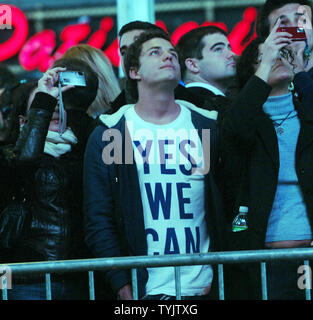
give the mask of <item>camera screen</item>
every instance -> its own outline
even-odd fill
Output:
[[[60,72],[59,77],[60,75],[60,83],[63,85],[83,86],[86,86],[86,82],[84,73],[83,72],[73,71],[67,71],[63,72]]]

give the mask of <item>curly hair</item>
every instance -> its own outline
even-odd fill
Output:
[[[137,80],[131,79],[129,75],[130,69],[133,68],[140,69],[140,56],[142,49],[143,43],[144,43],[154,38],[161,38],[166,40],[171,43],[170,37],[165,31],[159,30],[149,30],[142,33],[128,49],[125,56],[124,62],[127,80],[126,81],[126,86],[129,91],[134,99],[136,100],[138,99],[138,95]]]
[[[259,50],[259,46],[265,41],[259,37],[250,42],[250,43],[244,50],[238,60],[237,63],[236,77],[238,88],[242,89],[251,76],[255,73],[255,67],[258,62]],[[280,50],[280,56],[288,61],[288,62],[293,68],[297,67],[293,64],[294,58],[294,54],[291,48],[287,46]]]

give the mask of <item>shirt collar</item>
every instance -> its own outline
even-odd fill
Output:
[[[210,84],[201,82],[193,82],[185,85],[186,88],[195,87],[202,87],[212,92],[216,95],[220,95],[225,96],[225,94],[219,89]]]

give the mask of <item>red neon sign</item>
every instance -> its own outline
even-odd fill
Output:
[[[6,60],[12,57],[17,54],[25,42],[27,38],[28,32],[28,22],[24,13],[19,9],[13,6],[5,5],[0,5],[0,29],[9,29],[14,28],[14,32],[10,39],[0,45],[0,61]]]
[[[56,49],[56,33],[52,30],[43,30],[27,40],[28,30],[28,22],[23,12],[14,6],[0,6],[0,30],[11,17],[12,25],[15,29],[11,38],[0,45],[0,61],[6,60],[19,52],[19,61],[22,67],[26,70],[31,71],[37,68],[42,72],[46,71],[51,65],[65,53],[68,48],[85,40],[89,37],[86,43],[99,49],[103,47],[106,42],[108,34],[114,26],[112,18],[108,17],[103,18],[100,23],[100,28],[89,36],[91,29],[88,23],[84,23],[66,26],[61,33],[60,36],[62,43],[60,47]],[[257,12],[254,7],[249,7],[244,11],[243,20],[238,23],[229,34],[228,38],[234,52],[239,55],[245,47],[256,35],[254,29],[252,36],[250,31],[256,20]],[[180,37],[187,32],[200,26],[213,25],[220,27],[227,32],[227,28],[224,23],[207,21],[200,25],[196,22],[190,21],[181,25],[172,33],[171,38],[175,45]],[[116,38],[103,52],[111,62],[113,66],[118,67],[120,62],[120,58],[118,52],[118,39]],[[167,30],[166,26],[163,21],[157,21],[156,24],[165,30]],[[7,15],[5,19],[1,16],[1,7],[7,8],[3,15]],[[10,8],[11,12],[8,12]]]

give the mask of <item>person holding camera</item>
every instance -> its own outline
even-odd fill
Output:
[[[257,35],[263,39],[266,39],[277,21],[280,17],[280,28],[287,32],[291,34],[292,42],[284,50],[290,54],[290,61],[294,75],[293,82],[291,86],[298,95],[299,100],[311,107],[313,107],[313,56],[313,42],[312,17],[313,8],[311,2],[308,0],[267,0],[260,10],[257,26]]]
[[[88,258],[89,254],[84,245],[83,234],[82,197],[82,166],[84,150],[88,135],[88,126],[92,119],[87,115],[86,110],[96,97],[98,86],[98,77],[84,61],[73,59],[62,59],[55,62],[54,66],[46,72],[38,82],[34,98],[27,113],[21,115],[21,133],[10,153],[2,150],[4,162],[7,166],[15,169],[14,177],[17,191],[22,202],[25,215],[23,222],[23,228],[18,232],[12,229],[12,225],[1,225],[0,240],[0,245],[5,246],[8,253],[7,262],[47,261],[73,259]],[[8,291],[9,300],[46,300],[45,281],[45,274],[28,274],[26,275],[13,275],[13,282],[12,289]],[[52,299],[85,299],[89,290],[84,286],[87,275],[84,280],[80,274],[51,274]],[[85,79],[85,86],[60,85],[60,75],[65,71],[83,72]],[[9,203],[5,213],[8,219],[2,221],[12,221],[12,203]],[[11,195],[16,199],[15,194]]]
[[[226,113],[222,128],[222,137],[225,148],[230,155],[241,158],[241,187],[236,196],[237,210],[233,217],[233,231],[231,235],[231,250],[245,250],[310,247],[312,242],[313,206],[312,188],[313,170],[313,128],[310,122],[313,116],[312,109],[296,100],[289,87],[294,75],[288,56],[282,55],[281,50],[292,43],[292,36],[287,32],[276,32],[281,25],[281,19],[278,19],[265,42],[260,38],[253,40],[242,53],[237,66],[238,83],[241,90],[231,107]],[[269,299],[305,299],[305,291],[297,288],[298,268],[304,261],[274,261],[267,263],[267,286]],[[234,299],[238,293],[245,293],[244,299],[261,299],[261,292],[259,264],[243,265],[240,271],[235,269],[233,279],[239,282],[232,286]],[[236,218],[241,207],[246,207],[244,221],[244,230],[240,231],[234,229]]]

